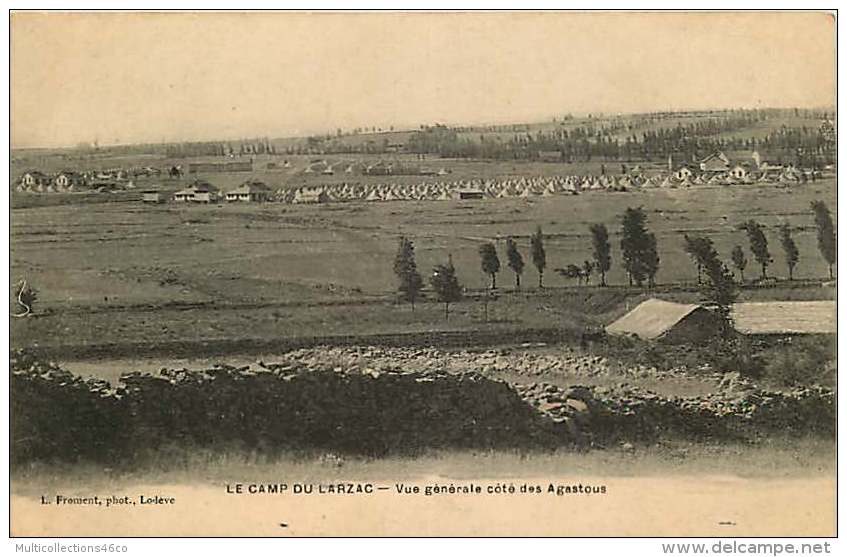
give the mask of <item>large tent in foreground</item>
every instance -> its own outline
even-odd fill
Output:
[[[710,339],[720,333],[721,319],[717,313],[699,304],[682,304],[656,299],[648,299],[605,328],[607,332],[614,335],[633,336],[643,339],[674,343],[695,343]],[[767,336],[831,335],[836,333],[836,319],[837,313],[835,301],[771,301],[767,302],[739,303],[733,305],[730,313],[735,330],[742,335]]]
[[[715,313],[698,304],[682,304],[656,299],[648,299],[606,328],[607,333],[615,335],[633,336],[646,340],[656,340],[671,343],[695,343],[710,339],[719,333],[722,319]]]

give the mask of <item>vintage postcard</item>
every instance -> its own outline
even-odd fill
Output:
[[[660,537],[827,536],[836,535],[836,14],[828,12],[10,12],[10,534],[15,537],[442,536]]]

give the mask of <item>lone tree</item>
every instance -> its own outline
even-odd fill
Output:
[[[600,286],[607,287],[606,274],[610,269],[611,265],[611,247],[609,241],[608,230],[604,224],[598,223],[591,225],[590,230],[592,237],[593,254],[592,254],[596,269],[600,276]]]
[[[767,267],[772,261],[768,248],[768,242],[766,237],[760,224],[754,220],[751,219],[739,227],[746,231],[750,245],[750,249],[755,259],[761,267],[761,279],[767,278]]]
[[[398,289],[402,300],[410,303],[413,312],[415,305],[415,301],[419,299],[423,284],[423,280],[417,269],[415,258],[413,243],[405,237],[401,237],[394,263],[394,272],[398,279],[399,284]]]
[[[705,262],[705,257],[710,251],[714,249],[712,241],[708,238],[704,237],[691,236],[684,234],[684,250],[691,258],[695,264],[697,271],[697,283],[702,285]]]
[[[656,239],[654,235],[648,232],[646,225],[646,215],[643,209],[639,208],[628,208],[623,215],[621,235],[621,247],[624,263],[629,279],[630,285],[642,286],[645,280],[649,280],[649,284],[654,284],[656,274],[658,270],[659,262]]]
[[[787,268],[788,268],[789,280],[793,280],[793,271],[798,262],[799,256],[799,251],[791,234],[790,224],[786,223],[780,227],[780,239],[783,250],[785,253]]]
[[[711,240],[705,237],[686,237],[686,242],[694,248],[697,263],[702,269],[703,279],[701,283],[701,291],[704,297],[714,304],[718,313],[722,318],[722,332],[725,337],[732,329],[730,309],[737,297],[737,287],[732,274],[724,263],[720,260],[719,255],[715,249]]]
[[[11,314],[15,317],[27,317],[33,313],[35,303],[38,297],[38,293],[36,289],[29,285],[25,278],[12,285],[11,293],[13,300],[13,305],[18,305],[21,311]]]
[[[733,249],[731,255],[732,263],[735,268],[739,271],[740,277],[742,284],[744,281],[744,270],[747,264],[747,259],[745,253],[740,245],[736,245]]]
[[[811,207],[814,213],[814,217],[817,230],[817,239],[819,251],[828,265],[830,279],[833,279],[833,265],[836,261],[837,252],[835,231],[830,212],[826,204],[822,201],[818,200],[811,203]]]
[[[521,281],[521,277],[524,267],[524,261],[522,256],[518,250],[517,245],[513,238],[509,237],[506,241],[506,247],[508,263],[509,268],[515,273],[515,283],[516,289],[520,289]]]
[[[496,276],[500,269],[500,261],[493,243],[488,242],[479,246],[479,252],[481,259],[481,267],[484,273],[485,273],[491,277],[491,289],[496,289]]]
[[[433,269],[433,273],[430,279],[431,284],[439,301],[445,304],[445,320],[449,320],[449,304],[458,301],[462,299],[462,289],[458,281],[452,261],[448,261],[447,264],[438,265]]]
[[[538,272],[538,287],[543,289],[543,275],[546,265],[546,253],[544,247],[543,233],[541,227],[539,226],[531,237],[531,255],[533,263]]]
[[[737,297],[737,287],[732,274],[725,264],[720,260],[716,251],[712,250],[706,256],[704,263],[705,283],[703,287],[704,293],[709,300],[714,303],[719,314],[722,318],[722,335],[727,338],[732,330],[731,307]]]

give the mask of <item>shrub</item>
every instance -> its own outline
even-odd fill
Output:
[[[767,364],[763,374],[766,380],[778,386],[787,387],[816,384],[825,385],[835,385],[835,352],[834,339],[812,338],[802,339],[792,339],[767,349],[765,356]]]
[[[745,378],[756,379],[762,377],[765,367],[765,362],[760,353],[748,339],[742,337],[738,337],[731,340],[714,342],[708,346],[704,354],[706,360],[717,372],[728,373],[737,372]]]

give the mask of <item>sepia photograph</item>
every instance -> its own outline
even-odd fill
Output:
[[[818,11],[9,11],[9,536],[14,538],[331,537],[753,538],[837,536],[837,12]],[[756,553],[706,542],[705,551],[662,546],[662,553]],[[22,551],[45,552],[44,542],[20,540]]]

